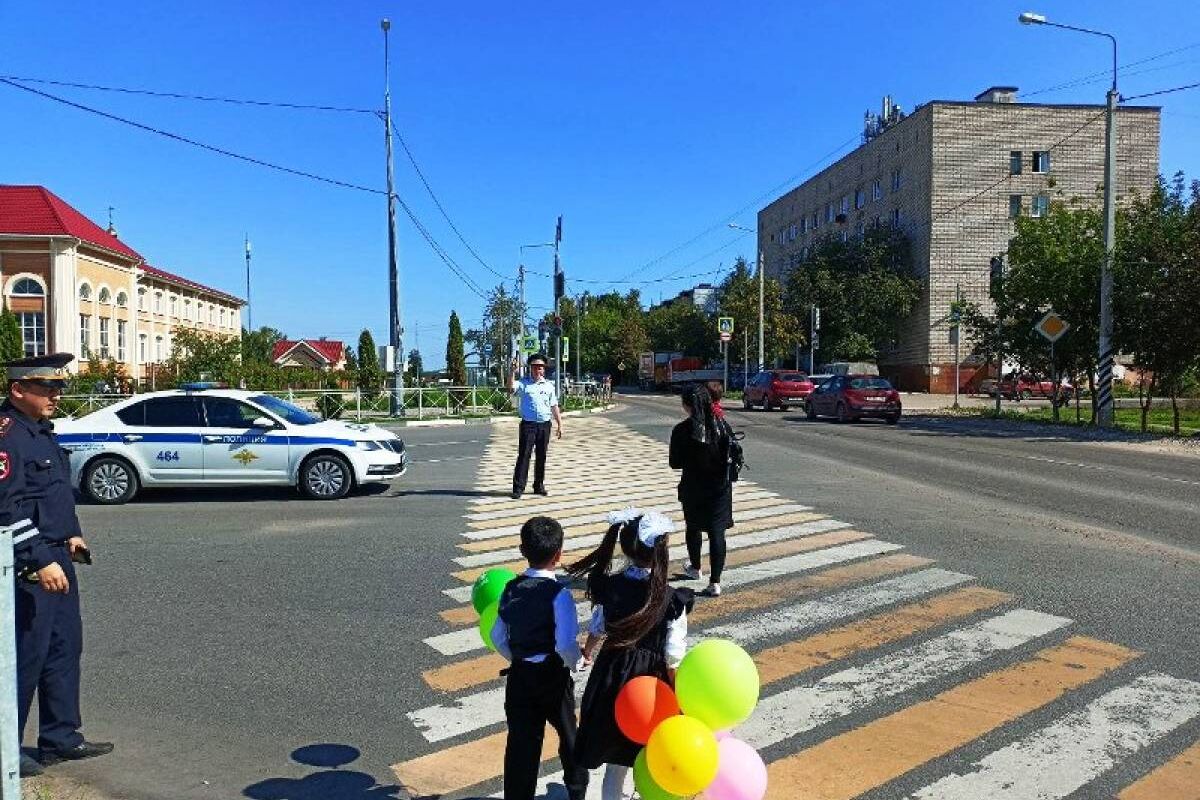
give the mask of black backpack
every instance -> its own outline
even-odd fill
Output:
[[[744,456],[744,450],[740,442],[745,436],[745,432],[735,432],[726,420],[720,419],[723,447],[726,465],[727,480],[731,483],[738,481],[742,470],[746,468]]]

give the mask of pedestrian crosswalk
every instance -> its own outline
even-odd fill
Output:
[[[800,498],[787,498],[751,482],[738,483],[721,598],[699,598],[689,621],[689,645],[713,637],[735,640],[752,655],[759,670],[763,693],[754,714],[734,732],[765,755],[770,777],[768,798],[908,797],[912,800],[1100,798],[1090,787],[1135,758],[1118,800],[1200,800],[1200,683],[1139,667],[1140,652],[1079,633],[1073,620],[1022,605],[1022,600],[843,521],[830,518]],[[547,477],[550,497],[508,498],[516,436],[511,427],[496,425],[478,474],[477,490],[495,492],[473,501],[457,537],[459,553],[447,565],[447,604],[437,623],[446,627],[420,644],[438,663],[422,675],[437,701],[404,715],[430,749],[392,765],[397,781],[414,797],[500,797],[504,740],[502,659],[482,646],[470,601],[471,581],[490,567],[524,568],[517,545],[520,525],[532,514],[551,514],[565,526],[564,561],[581,557],[601,541],[607,512],[628,505],[659,509],[681,521],[664,444],[605,418],[590,418],[570,427],[571,438],[553,442]],[[566,798],[556,766],[557,740],[547,728],[539,790],[547,797]],[[590,606],[577,589],[576,610],[581,622],[590,616]],[[670,547],[674,564],[686,556],[680,535]],[[601,797],[598,775],[589,785],[588,800]],[[1154,746],[1155,764],[1139,756]],[[587,680],[578,675],[578,696]]]

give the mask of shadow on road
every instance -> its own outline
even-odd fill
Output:
[[[254,800],[379,800],[399,797],[400,786],[394,785],[380,785],[370,774],[339,768],[358,759],[361,751],[349,745],[324,743],[304,746],[292,751],[291,758],[298,763],[323,769],[301,778],[270,778],[248,786],[243,791],[243,795]]]
[[[445,496],[468,497],[508,497],[511,492],[500,490],[441,489],[424,489],[420,490],[404,490],[398,491],[391,495],[395,497],[414,496]]]
[[[132,505],[149,505],[175,503],[247,503],[256,502],[307,503],[314,502],[302,496],[295,487],[283,486],[250,486],[246,487],[225,487],[153,488],[140,491]],[[354,488],[345,500],[352,500],[358,497],[384,496],[391,485],[374,483]],[[85,496],[77,494],[77,502],[84,505],[93,504]]]

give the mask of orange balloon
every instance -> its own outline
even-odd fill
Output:
[[[618,727],[625,736],[636,743],[645,744],[653,731],[664,719],[680,714],[680,708],[674,692],[666,683],[653,676],[640,676],[630,680],[621,689],[615,702],[615,716]]]

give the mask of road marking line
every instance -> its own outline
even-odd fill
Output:
[[[593,497],[581,498],[541,497],[534,494],[526,504],[501,509],[469,513],[464,518],[471,522],[484,522],[522,516],[526,518],[535,514],[561,512],[571,509],[600,506],[605,507],[616,497],[621,497],[631,505],[646,501],[651,498],[664,497],[676,497],[678,489],[674,486],[658,484],[654,486],[636,490],[625,490],[620,493],[603,493]]]
[[[722,594],[719,602],[698,603],[689,617],[689,622],[697,624],[776,605],[791,599],[840,588],[856,583],[885,577],[932,564],[932,560],[907,554],[893,554],[870,560],[827,569],[813,574],[781,579],[764,587],[730,591]],[[498,672],[507,664],[501,656],[491,653],[428,670],[422,674],[429,687],[442,692],[452,693],[498,679]],[[452,611],[466,610],[471,615],[462,625],[478,618],[470,605]],[[583,592],[577,591],[575,599],[583,601]]]
[[[726,538],[727,550],[742,549],[851,527],[849,523],[830,519],[820,519],[805,523],[761,531],[741,533]],[[528,568],[528,562],[510,550],[500,551],[499,555],[507,556],[508,560],[462,557],[483,562],[479,565],[451,573],[453,577],[466,581],[474,581],[477,577],[496,565],[518,572]],[[575,553],[565,560],[569,562],[583,554],[574,551],[595,548],[601,541],[603,537],[600,533],[564,541],[564,551]],[[669,558],[673,561],[686,559],[688,553],[683,542],[670,547]],[[702,553],[708,553],[709,544],[706,539],[702,546]]]
[[[1197,742],[1169,761],[1151,772],[1127,788],[1118,795],[1117,800],[1163,800],[1168,797],[1174,800],[1200,800],[1200,742]]]
[[[967,575],[934,568],[844,591],[827,598],[795,604],[769,616],[773,625],[740,626],[736,624],[705,629],[699,636],[689,636],[689,644],[708,638],[732,638],[744,645],[750,645],[764,639],[814,628],[955,586],[973,579]],[[430,706],[407,713],[407,717],[429,742],[438,742],[502,722],[504,718],[503,698],[505,689],[501,686],[458,697],[448,704]],[[576,687],[577,700],[582,694],[584,686],[581,681]],[[740,628],[740,632],[735,636],[733,631]]]
[[[736,553],[744,559],[758,561],[840,545],[873,538],[868,534],[849,530],[840,530],[763,546],[756,550],[749,550]],[[444,655],[458,655],[484,648],[475,626],[425,638],[424,642]],[[576,602],[577,617],[582,625],[591,619],[591,608],[589,602]],[[682,545],[672,550],[673,559],[682,559],[687,550]],[[484,570],[480,568],[469,572],[481,574]]]
[[[812,684],[793,688],[762,699],[752,717],[738,729],[739,737],[756,748],[765,748],[867,707],[876,702],[950,676],[1001,653],[1018,648],[1069,625],[1068,619],[1023,609],[1017,609],[879,658],[860,666],[834,673]]]
[[[606,482],[598,486],[595,480],[581,486],[576,490],[568,491],[556,486],[556,491],[548,498],[559,499],[580,499],[622,491],[630,492],[643,489],[663,488],[665,482],[670,487],[671,482],[666,482],[659,476],[649,476],[623,481]],[[478,498],[473,501],[472,508],[478,511],[489,511],[510,508],[520,508],[531,500],[525,498],[513,500],[506,492],[504,497],[494,497]]]
[[[973,800],[984,797],[994,800],[1050,800],[1072,794],[1128,757],[1200,715],[1200,683],[1151,672],[1105,694],[1082,709],[1069,714],[974,763],[975,770],[965,774],[952,773],[911,795],[918,800]]]
[[[795,797],[797,787],[804,787],[805,800],[848,800],[888,782],[936,758],[941,757],[995,729],[1037,709],[1131,661],[1140,654],[1122,647],[1083,637],[1072,637],[1062,644],[1038,652],[1028,660],[949,689],[936,696],[769,764],[768,800],[789,800]]]

